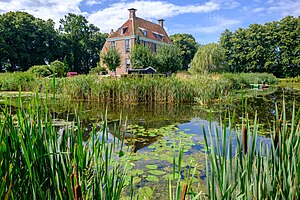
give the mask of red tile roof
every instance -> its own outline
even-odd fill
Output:
[[[146,38],[154,40],[161,41],[168,43],[171,43],[171,41],[163,27],[158,24],[145,20],[141,18],[135,17],[134,19],[130,19],[125,22],[118,30],[109,35],[109,38],[114,38],[128,36],[133,36],[138,34],[141,37],[146,37]],[[143,29],[147,31],[147,32],[146,36],[144,36],[142,29],[143,31]],[[164,39],[162,40],[162,36],[164,36]],[[133,26],[133,22],[134,24],[134,29]],[[123,33],[121,32],[124,31]]]

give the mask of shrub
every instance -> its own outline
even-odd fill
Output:
[[[101,74],[102,75],[107,74],[107,72],[106,68],[99,66],[96,67],[91,69],[89,73],[89,74],[93,75],[94,74],[99,74],[97,75]]]
[[[20,89],[23,91],[31,91],[35,88],[36,84],[36,77],[34,74],[27,72],[17,72],[13,73],[4,73],[0,74],[0,90],[3,91],[17,91]]]
[[[66,71],[67,67],[66,66],[63,62],[57,60],[50,63],[50,68],[52,72],[52,73],[56,73],[56,77],[64,77],[66,75]]]
[[[248,87],[250,84],[257,83],[269,84],[273,84],[277,83],[277,81],[276,77],[271,74],[265,73],[225,73],[221,75],[223,76],[221,77],[228,79],[232,82],[233,88],[234,89],[240,89],[244,87]]]
[[[31,68],[27,71],[30,73],[32,73],[35,74],[37,76],[42,77],[46,77],[51,75],[52,73],[52,72],[48,66],[46,65],[37,65],[30,67]]]

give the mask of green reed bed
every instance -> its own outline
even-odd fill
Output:
[[[0,91],[19,91],[20,88],[23,91],[33,91],[35,88],[38,80],[34,74],[26,72],[17,72],[13,73],[0,73]]]
[[[96,76],[97,75],[82,75],[69,78],[39,78],[29,73],[20,72],[18,73],[8,73],[0,74],[0,91],[19,91],[20,88],[23,91],[35,91],[36,88],[42,93],[46,93],[46,88],[49,88],[49,92],[53,94],[55,90],[58,97],[72,99],[119,103],[124,102],[193,102],[197,101],[203,103],[222,97],[226,97],[232,90],[247,87],[252,83],[262,83],[273,84],[277,81],[275,77],[269,74],[262,73],[220,74],[194,75],[195,76],[188,75],[183,77],[143,76],[131,76],[119,79]]]
[[[78,118],[74,126],[66,126],[59,130],[53,126],[53,119],[47,108],[43,108],[39,105],[38,96],[32,100],[32,104],[26,109],[22,108],[22,103],[19,99],[19,107],[15,115],[11,114],[11,109],[7,106],[4,108],[0,120],[0,199],[106,199],[119,199],[124,186],[126,170],[126,166],[121,167],[118,161],[119,154],[122,150],[123,142],[114,140],[112,143],[107,142],[108,132],[106,120],[102,123],[101,130],[97,133],[94,128],[87,141],[83,141],[83,131]],[[120,134],[117,129],[115,133]]]
[[[229,87],[226,87],[227,82],[223,80],[214,80],[207,77],[183,79],[179,79],[175,77],[161,77],[123,78],[119,79],[109,78],[102,78],[98,76],[87,76],[84,75],[70,78],[60,78],[56,79],[56,86],[57,94],[61,94],[71,99],[82,99],[106,102],[114,102],[118,103],[123,102],[194,102],[196,97],[200,98],[204,101],[207,101],[213,98],[217,98],[221,95],[227,94]],[[44,81],[41,85],[41,91],[45,91],[44,86],[47,85],[51,87],[51,80],[45,78]],[[53,92],[53,88],[51,88],[49,92]]]
[[[222,77],[230,81],[232,89],[238,89],[245,88],[249,87],[249,84],[266,84],[270,85],[277,84],[277,78],[271,74],[265,73],[225,73],[221,75],[223,76]]]
[[[256,118],[252,127],[245,118],[242,130],[236,131],[236,136],[237,146],[235,151],[233,147],[233,135],[232,131],[226,131],[226,127],[232,130],[234,122],[234,116],[230,117],[222,123],[223,131],[214,130],[210,130],[210,133],[204,133],[207,153],[207,198],[210,199],[293,199],[300,199],[300,134],[299,111],[297,112],[294,105],[291,120],[287,121],[285,110],[285,105],[283,105],[283,110],[280,116],[277,110],[276,119],[271,133],[271,144],[267,145],[262,141],[258,143],[259,127]],[[215,139],[211,138],[214,133]]]

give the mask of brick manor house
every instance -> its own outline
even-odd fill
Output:
[[[130,58],[130,51],[136,43],[137,38],[139,38],[140,44],[145,46],[156,52],[159,45],[164,45],[171,44],[171,41],[168,35],[164,29],[164,19],[158,19],[158,24],[136,17],[136,9],[132,8],[129,11],[129,19],[116,31],[111,30],[111,32],[108,37],[102,49],[101,53],[105,53],[111,48],[116,48],[121,56],[121,63],[120,67],[116,69],[116,75],[127,74],[136,71],[136,69],[131,69]],[[149,70],[150,72],[156,71],[152,67],[147,69],[141,69],[141,71]]]

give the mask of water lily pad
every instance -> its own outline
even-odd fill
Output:
[[[139,188],[138,193],[141,198],[142,196],[142,199],[144,199],[143,197],[148,198],[152,197],[153,193],[153,191],[150,187],[146,186],[145,186],[141,188]]]
[[[157,176],[152,175],[148,175],[146,178],[147,181],[152,182],[159,182],[159,180]]]
[[[136,170],[132,170],[129,172],[133,175],[140,175],[144,173],[144,171],[140,169],[134,169]]]
[[[154,170],[158,168],[158,166],[156,165],[146,165],[145,167],[149,169]]]
[[[154,175],[162,175],[166,173],[166,172],[158,170],[149,170],[149,174],[150,173]]]

